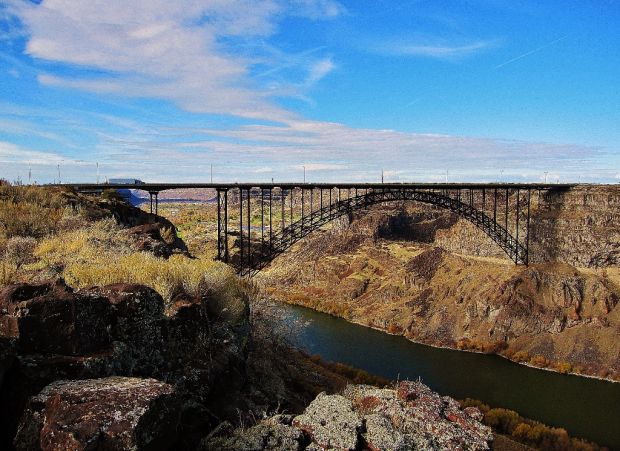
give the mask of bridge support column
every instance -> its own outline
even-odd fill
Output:
[[[217,259],[228,263],[229,256],[228,241],[228,189],[217,189],[217,248]]]
[[[157,215],[158,213],[158,197],[159,191],[149,191],[150,201],[150,213],[153,214],[153,213]]]

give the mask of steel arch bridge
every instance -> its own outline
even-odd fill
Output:
[[[398,201],[416,201],[444,208],[471,222],[487,235],[517,264],[529,264],[529,233],[531,202],[531,189],[515,188],[491,188],[487,194],[487,188],[464,188],[448,189],[412,187],[352,188],[334,188],[313,187],[308,189],[294,188],[287,193],[283,188],[274,195],[274,190],[261,188],[257,192],[250,189],[242,190],[234,202],[239,209],[239,221],[234,246],[237,250],[233,263],[241,275],[251,275],[268,265],[274,258],[289,248],[295,243],[333,220],[380,203]],[[227,191],[219,190],[218,198],[218,259],[229,262],[227,211]],[[252,225],[256,218],[251,205],[253,200],[260,206],[260,225]],[[279,211],[279,227],[273,228],[274,196],[276,207]],[[300,213],[294,214],[295,203],[299,204]],[[289,213],[289,225],[285,225],[286,215],[286,209]],[[243,218],[245,209],[245,224]]]
[[[301,239],[334,220],[380,203],[399,201],[415,201],[433,205],[450,211],[474,224],[499,246],[514,263],[528,265],[529,251],[532,192],[566,190],[574,185],[564,184],[512,184],[498,183],[442,184],[325,184],[249,184],[195,184],[171,183],[167,184],[112,184],[108,185],[72,184],[76,190],[84,192],[100,192],[104,189],[139,189],[149,192],[152,212],[157,212],[159,192],[170,189],[189,188],[209,188],[217,191],[217,259],[232,264],[240,275],[252,276],[266,266],[275,258]]]

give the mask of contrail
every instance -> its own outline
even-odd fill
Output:
[[[504,66],[535,53],[548,47],[568,37],[568,35],[565,35],[530,51],[509,60],[494,67],[498,69]]]

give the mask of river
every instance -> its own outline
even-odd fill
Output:
[[[468,397],[481,400],[494,407],[503,407],[517,411],[522,415],[550,425],[564,428],[573,436],[585,438],[620,451],[620,384],[572,375],[564,375],[519,365],[497,356],[442,349],[414,343],[401,336],[395,336],[348,322],[343,319],[298,306],[286,306],[285,310],[288,322],[298,325],[291,337],[295,345],[313,354],[319,354],[326,360],[344,363],[390,379],[420,379],[435,391],[459,399]]]

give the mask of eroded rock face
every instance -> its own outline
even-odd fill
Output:
[[[394,225],[389,221],[390,204],[371,208],[367,215],[360,214],[353,222],[310,236],[297,245],[299,249],[281,256],[257,277],[273,298],[315,309],[427,344],[501,354],[516,360],[565,372],[570,371],[620,380],[619,306],[620,288],[617,268],[596,271],[558,262],[518,266],[507,261],[501,249],[472,224],[465,235],[460,233],[463,220],[447,228],[438,227],[436,222],[427,221],[435,236],[434,245],[423,244],[411,228],[406,241],[401,234],[377,233]],[[612,248],[618,244],[616,226],[608,222],[617,215],[596,212],[596,204],[609,209],[620,201],[620,194],[603,199],[587,196],[592,187],[565,193],[560,198],[546,199],[543,194],[533,211],[533,221],[549,225],[546,207],[555,202],[554,211],[563,228],[556,230],[567,239],[556,244],[566,252],[579,233],[589,234],[578,247],[587,255],[599,245],[586,252],[583,248],[599,237],[604,243],[610,240],[601,236],[608,225],[614,246],[609,243],[610,258],[616,258]],[[411,203],[402,205],[408,219],[424,217],[415,211],[426,209],[429,218],[436,214],[436,209]],[[566,205],[574,206],[575,230],[568,228],[571,223],[571,208]],[[585,230],[583,221],[594,224],[592,232]],[[485,243],[494,246],[500,253],[488,252]],[[592,267],[580,257],[571,261]],[[471,257],[494,255],[500,259]],[[402,222],[403,214],[398,213],[396,223]],[[530,252],[543,252],[532,245]]]
[[[135,449],[166,450],[176,442],[180,411],[180,401],[172,386],[153,379],[110,377],[109,378],[74,381],[57,381],[49,385],[31,399],[22,419],[14,443],[17,450],[45,450],[71,449],[75,450],[96,449]]]
[[[232,431],[230,426],[221,428],[203,442],[203,450],[314,450],[325,449],[348,450],[409,450],[414,449],[437,450],[455,449],[468,450],[488,450],[493,438],[492,429],[480,423],[482,415],[477,408],[461,409],[456,401],[448,397],[442,397],[420,382],[405,381],[400,383],[396,389],[380,389],[372,386],[356,385],[349,386],[342,395],[329,395],[322,393],[309,405],[303,414],[295,417],[280,415],[268,419],[249,429]]]

